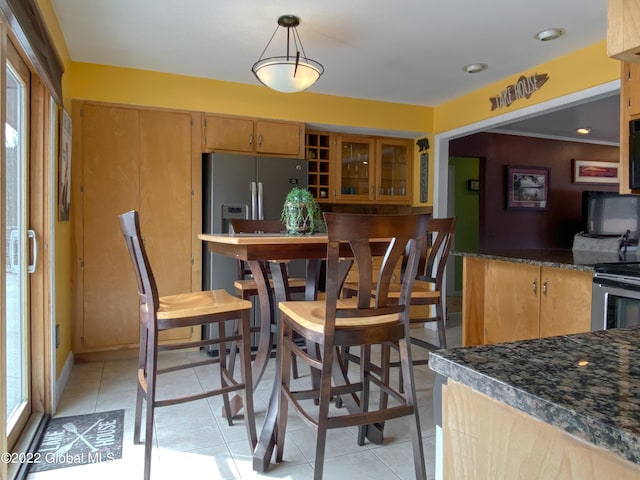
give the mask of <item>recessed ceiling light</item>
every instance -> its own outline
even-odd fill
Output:
[[[591,132],[591,128],[589,127],[579,127],[581,128],[577,128],[576,131],[577,133],[583,135],[587,135]]]
[[[470,64],[463,67],[463,70],[468,73],[478,73],[487,69],[489,65],[482,63],[473,63],[475,64]]]
[[[563,35],[566,31],[562,28],[550,28],[541,31],[535,34],[534,37],[536,39],[544,42],[553,40]]]

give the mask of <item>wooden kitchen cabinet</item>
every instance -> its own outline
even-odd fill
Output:
[[[623,109],[621,113],[626,114],[627,118],[635,117],[640,115],[640,64],[622,63],[621,84],[621,97],[623,101],[622,105]]]
[[[489,344],[585,332],[591,329],[591,302],[592,272],[499,260],[465,257],[463,275],[463,345]]]
[[[592,286],[593,276],[592,272],[542,266],[541,271],[542,293],[540,297],[540,326],[539,337],[545,337],[586,332],[591,329],[591,312]]]
[[[73,193],[72,211],[74,227],[72,286],[74,294],[73,333],[73,349],[76,354],[127,348],[138,348],[139,328],[137,287],[130,259],[123,240],[118,219],[118,214],[134,209],[139,211],[144,240],[161,295],[200,290],[201,246],[197,239],[201,224],[200,189],[192,186],[200,184],[200,128],[199,115],[188,112],[164,111],[78,102],[73,103],[74,134]],[[201,332],[187,328],[160,339],[187,340],[201,336]]]
[[[540,266],[530,265],[512,262],[490,261],[487,266],[486,275],[486,285],[491,286],[485,299],[484,322],[484,343],[496,343],[519,340],[539,338],[539,300]]]
[[[384,201],[411,203],[410,191],[410,187],[412,179],[412,172],[413,142],[402,139],[392,139],[377,139],[376,143],[378,166],[376,170],[376,186],[377,190],[376,195],[378,199]]]
[[[304,125],[301,123],[271,120],[267,120],[209,114],[204,114],[205,133],[204,138],[204,143],[206,151],[222,151],[257,154],[297,158],[303,158],[304,152]]]
[[[404,139],[350,135],[338,135],[336,143],[335,177],[334,199],[339,202],[352,203],[364,203],[369,202],[407,204],[411,203],[411,193],[413,160],[413,140]]]
[[[608,0],[607,17],[607,52],[608,56],[627,62],[640,62],[640,3],[636,1],[624,0]]]
[[[636,193],[640,193],[640,191],[631,189],[629,181],[630,173],[630,163],[629,124],[630,120],[634,120],[640,118],[640,64],[630,63],[621,63],[620,113],[620,148],[619,193],[623,194]]]
[[[306,153],[305,157],[308,161],[308,188],[320,204],[329,201],[334,182],[331,177],[331,164],[333,161],[333,153],[335,149],[335,135],[331,133],[327,133],[312,131],[306,131],[305,136],[305,147]]]
[[[351,135],[328,132],[309,131],[305,136],[305,157],[309,163],[309,188],[319,202],[358,203],[411,204],[412,198],[413,150],[413,140],[409,139],[379,137],[360,135]]]
[[[334,196],[336,201],[359,202],[365,202],[375,199],[375,187],[374,154],[375,150],[374,139],[369,137],[337,135],[336,181]]]

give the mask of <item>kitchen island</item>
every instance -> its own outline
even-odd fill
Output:
[[[640,479],[640,329],[613,329],[601,331],[508,343],[444,350],[430,353],[429,366],[437,373],[434,391],[434,410],[437,428],[437,478],[462,479],[562,478],[567,479]]]

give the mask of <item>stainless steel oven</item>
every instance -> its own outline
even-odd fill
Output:
[[[600,330],[614,328],[636,327],[640,326],[640,262],[632,263],[613,263],[596,265],[593,281],[592,300],[592,330]]]

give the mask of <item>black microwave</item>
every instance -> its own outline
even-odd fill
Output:
[[[630,134],[629,139],[629,187],[632,189],[640,189],[640,119],[630,121],[629,126],[629,130]]]

